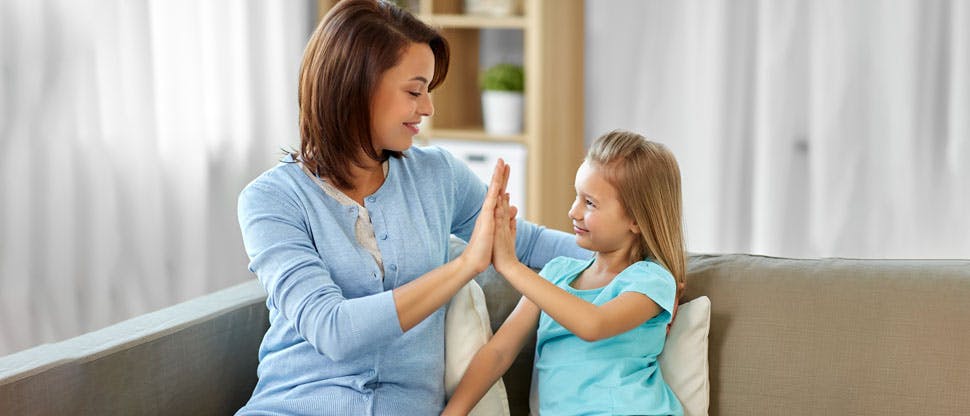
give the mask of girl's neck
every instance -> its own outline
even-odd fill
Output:
[[[599,275],[617,275],[634,263],[632,246],[629,248],[606,252],[597,252],[595,261],[590,267],[591,271]]]
[[[584,290],[599,288],[607,285],[620,273],[632,264],[630,250],[618,250],[611,252],[597,252],[594,262],[587,269],[582,272],[580,276],[570,283],[573,288]]]

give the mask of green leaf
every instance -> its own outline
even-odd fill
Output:
[[[481,89],[485,90],[500,91],[507,91],[520,92],[524,91],[524,71],[522,66],[513,64],[498,64],[489,68],[482,72],[479,79]]]

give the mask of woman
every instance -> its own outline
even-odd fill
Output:
[[[239,197],[239,221],[252,270],[265,287],[271,324],[260,347],[259,381],[249,402],[237,414],[420,415],[438,414],[444,406],[444,306],[463,285],[488,266],[491,257],[496,199],[503,194],[509,171],[500,160],[488,190],[466,166],[438,148],[411,147],[420,121],[435,112],[428,93],[446,78],[449,55],[447,42],[439,33],[389,2],[349,0],[338,3],[324,18],[307,44],[299,82],[301,149],[250,183]],[[518,257],[526,264],[537,268],[558,255],[588,256],[569,235],[522,222],[516,242]],[[448,262],[447,244],[450,233],[470,242],[461,256]]]

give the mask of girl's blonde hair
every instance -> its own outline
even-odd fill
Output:
[[[686,255],[682,224],[682,200],[680,171],[675,157],[664,145],[647,140],[644,136],[629,131],[615,130],[598,138],[592,145],[586,157],[587,162],[596,166],[617,190],[627,215],[635,221],[642,237],[636,251],[636,260],[649,258],[669,270],[679,284],[686,284]]]

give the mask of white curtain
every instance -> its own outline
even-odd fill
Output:
[[[970,258],[970,2],[959,0],[786,0],[712,2],[708,1],[608,0],[586,2],[586,136],[591,139],[614,128],[629,128],[668,144],[678,157],[682,169],[688,249],[695,252],[746,252],[793,257],[934,258]]]
[[[280,158],[282,147],[298,145],[296,82],[299,62],[315,16],[315,1],[163,0],[0,0],[0,249],[0,355],[38,344],[63,339],[252,278],[236,223],[236,196],[245,184]]]

